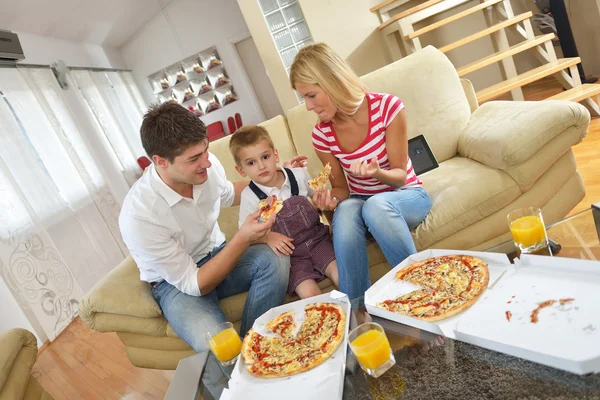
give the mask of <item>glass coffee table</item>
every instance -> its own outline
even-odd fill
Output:
[[[348,349],[348,353],[343,400],[446,399],[501,399],[534,398],[588,399],[600,397],[600,374],[580,376],[511,356],[440,336],[408,326],[373,316],[374,321],[383,326],[395,355],[396,365],[376,380],[362,371]],[[592,210],[587,210],[548,226],[547,230],[549,238],[560,244],[561,248],[554,256],[593,260],[600,260],[600,247],[599,238],[600,214],[596,220]],[[214,368],[216,364],[211,353],[201,353],[181,361],[165,399],[213,399],[212,391],[217,397],[222,388],[208,390],[202,381],[218,382],[224,388],[230,371]],[[511,240],[486,250],[513,255],[516,250]]]
[[[547,226],[547,230],[548,238],[559,246],[552,245],[538,253],[541,255],[549,255],[553,256],[597,261],[600,260],[600,245],[599,241],[600,229],[600,209],[594,208],[575,214],[560,221]],[[488,252],[503,253],[508,254],[511,259],[517,256],[517,250],[512,240],[509,240],[484,250]]]

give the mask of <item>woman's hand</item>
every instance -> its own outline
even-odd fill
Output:
[[[313,203],[317,209],[324,211],[334,211],[338,204],[338,200],[331,197],[331,191],[324,188],[319,189],[315,190],[312,197]]]
[[[306,167],[308,157],[306,156],[301,155],[297,155],[288,160],[285,161],[282,166],[285,168],[299,168]]]
[[[282,254],[290,256],[295,248],[292,243],[293,239],[286,236],[277,232],[270,232],[267,237],[266,243],[273,251],[280,258]]]
[[[366,160],[358,160],[352,163],[350,167],[350,172],[353,176],[360,177],[365,177],[370,178],[374,177],[379,170],[379,165],[377,157],[373,157],[368,163]]]

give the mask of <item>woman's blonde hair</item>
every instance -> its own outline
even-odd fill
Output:
[[[346,118],[354,115],[357,111],[365,98],[366,88],[349,66],[331,47],[324,43],[315,43],[306,46],[299,50],[290,69],[290,81],[292,88],[296,90],[296,84],[312,84],[320,86],[331,98],[341,114]]]

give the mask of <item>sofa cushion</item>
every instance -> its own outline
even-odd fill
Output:
[[[153,298],[149,283],[140,280],[140,273],[135,262],[132,257],[128,256],[115,268],[92,288],[82,300],[79,306],[79,313],[81,318],[90,328],[98,330],[96,326],[96,313],[118,314],[122,316],[142,318],[154,318],[162,315],[161,309]]]
[[[285,112],[291,135],[297,150],[298,154],[304,155],[308,157],[308,170],[312,176],[316,176],[322,168],[322,164],[316,154],[312,145],[312,131],[315,125],[318,121],[317,115],[311,111],[307,111],[305,104],[301,104]]]
[[[525,102],[495,101],[486,103],[474,112],[470,121],[460,136],[458,150],[461,156],[467,157],[493,168],[505,171],[515,180],[523,192],[527,191],[554,163],[574,145],[580,142],[587,134],[590,118],[589,111],[581,104],[565,101]],[[506,122],[498,125],[499,119]]]
[[[456,157],[440,164],[438,168],[421,176],[425,187],[432,199],[432,209],[424,221],[417,228],[413,235],[418,250],[425,249],[437,242],[498,211],[519,197],[521,193],[517,184],[507,173],[486,166],[470,159],[461,157]]]
[[[31,371],[35,362],[37,354],[37,341],[34,335],[30,332],[24,329],[16,328],[3,333],[0,337],[0,397],[8,399],[21,399],[24,395],[31,375]]]

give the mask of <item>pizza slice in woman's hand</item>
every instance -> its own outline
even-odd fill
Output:
[[[309,187],[313,190],[317,190],[318,189],[326,186],[330,175],[331,175],[331,167],[330,163],[327,163],[316,177],[308,181],[308,183]]]

